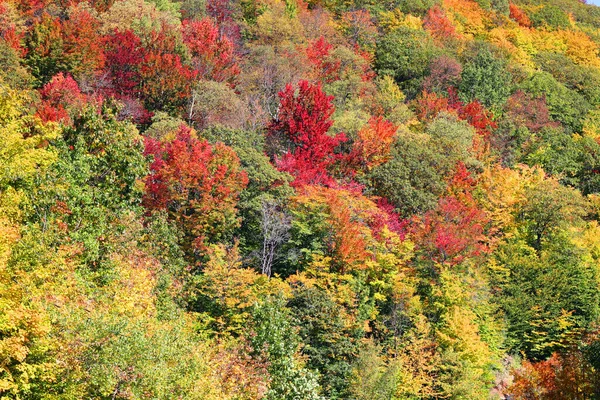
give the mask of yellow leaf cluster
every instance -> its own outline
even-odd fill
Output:
[[[379,24],[387,31],[391,31],[397,29],[401,27],[405,27],[416,30],[420,30],[423,29],[423,22],[421,18],[417,16],[403,14],[399,9],[394,9],[394,10],[382,12],[380,18]]]
[[[443,0],[443,6],[447,11],[447,15],[459,33],[468,37],[473,38],[485,34],[487,28],[491,25],[491,21],[484,11],[476,1],[470,0]]]

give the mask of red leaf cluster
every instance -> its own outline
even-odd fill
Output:
[[[284,90],[279,93],[280,100],[279,113],[277,119],[271,122],[268,128],[268,134],[272,140],[283,140],[287,144],[284,155],[277,161],[278,168],[295,176],[294,187],[308,184],[332,186],[335,182],[328,172],[328,168],[342,156],[334,153],[336,147],[348,139],[342,132],[333,137],[326,134],[332,125],[331,115],[335,112],[332,103],[333,98],[324,93],[320,85],[315,85],[303,80],[298,83],[298,94],[292,85],[288,84]]]
[[[423,25],[428,32],[436,39],[442,41],[453,38],[457,38],[458,36],[454,26],[450,20],[446,16],[443,10],[438,4],[429,9],[425,18],[424,17]]]
[[[306,52],[308,59],[313,65],[319,80],[329,83],[340,79],[339,74],[341,65],[340,61],[333,61],[329,59],[333,45],[328,42],[322,35],[319,39],[309,44],[306,50]]]
[[[489,221],[485,212],[479,208],[472,195],[475,184],[464,164],[459,163],[450,184],[448,195],[439,200],[437,208],[427,213],[413,229],[417,245],[433,261],[442,264],[456,265],[467,259],[476,257],[488,251],[488,247],[485,242],[485,227]]]
[[[430,73],[423,83],[423,89],[428,92],[445,93],[452,87],[456,86],[459,82],[461,78],[462,66],[458,61],[451,57],[443,55],[433,60],[430,66]]]
[[[109,35],[105,39],[106,71],[112,84],[111,92],[119,96],[137,96],[141,79],[139,69],[146,56],[146,51],[142,45],[141,39],[130,30],[122,32],[116,31]]]
[[[221,143],[210,145],[206,140],[196,139],[189,128],[182,126],[174,140],[166,143],[150,138],[145,139],[145,154],[155,157],[150,166],[150,174],[146,179],[146,193],[143,199],[144,206],[149,209],[167,210],[170,217],[178,223],[191,241],[192,249],[201,250],[208,241],[217,241],[228,231],[237,226],[236,206],[239,195],[249,182],[246,173],[241,169],[239,159],[233,150]]]
[[[509,3],[510,18],[517,22],[520,26],[527,27],[531,27],[532,24],[531,21],[525,12],[522,11],[518,6],[513,3]]]
[[[240,71],[239,67],[236,62],[233,43],[226,37],[221,37],[218,28],[210,18],[205,18],[199,21],[183,21],[182,28],[183,40],[192,54],[192,63],[195,69],[197,69],[199,76],[204,79],[230,83],[233,86],[235,78],[239,75]]]
[[[441,111],[455,112],[460,119],[467,121],[470,125],[474,127],[479,135],[487,139],[491,134],[492,130],[497,128],[497,124],[493,121],[493,114],[484,107],[479,101],[475,100],[467,104],[465,104],[459,100],[455,88],[450,88],[448,92],[448,97],[425,91],[415,100],[415,110],[418,117],[422,120],[430,120],[435,118]]]
[[[70,119],[68,110],[75,107],[80,107],[89,100],[81,91],[77,83],[70,75],[60,73],[53,77],[51,81],[44,86],[40,91],[42,102],[38,108],[36,115],[45,122],[51,121],[56,122],[70,123]]]
[[[507,117],[518,125],[525,126],[533,132],[539,132],[543,127],[555,126],[559,126],[559,123],[551,121],[545,98],[542,97],[534,98],[530,95],[520,90],[512,95],[507,101],[505,108]]]

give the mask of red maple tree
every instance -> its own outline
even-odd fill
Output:
[[[190,128],[182,125],[173,141],[164,143],[152,138],[145,138],[145,154],[154,156],[150,168],[150,174],[146,179],[146,193],[143,199],[144,206],[150,210],[166,210],[170,218],[178,224],[186,236],[188,246],[194,251],[203,250],[208,242],[216,242],[238,225],[236,206],[239,195],[248,183],[247,175],[241,168],[239,159],[232,149],[221,143],[212,145],[203,139],[198,139]]]
[[[512,19],[518,23],[520,25],[524,27],[531,27],[532,24],[531,21],[525,12],[524,12],[516,5],[512,3],[509,4],[510,18]]]
[[[36,115],[45,122],[53,121],[54,122],[62,122],[66,124],[71,122],[69,114],[69,110],[79,106],[83,106],[88,99],[81,91],[76,81],[68,74],[59,73],[55,76],[40,90],[40,94],[42,101],[38,108]]]
[[[309,184],[333,185],[335,182],[328,172],[328,168],[342,157],[334,152],[336,147],[347,140],[346,136],[342,133],[332,136],[327,133],[333,123],[331,119],[334,109],[332,103],[333,97],[325,94],[322,89],[320,84],[312,84],[304,80],[298,83],[298,94],[292,85],[288,84],[284,90],[279,93],[280,101],[278,117],[269,124],[268,135],[272,141],[279,142],[283,154],[277,161],[278,168],[295,176],[294,186]]]
[[[199,76],[205,79],[228,83],[234,87],[235,79],[240,74],[240,69],[236,62],[233,43],[227,37],[220,34],[218,27],[214,24],[210,18],[205,18],[199,21],[194,21],[184,20],[182,26],[183,40],[190,51],[192,56],[192,64],[198,72]]]
[[[111,34],[106,36],[105,41],[106,73],[107,72],[112,85],[109,91],[113,94],[121,96],[137,96],[141,79],[139,68],[146,55],[146,51],[142,45],[141,39],[131,30],[127,30],[122,32],[116,31]]]
[[[454,38],[458,36],[452,23],[446,16],[443,10],[438,4],[429,9],[423,23],[424,28],[431,33],[434,38],[442,41],[447,39]]]
[[[417,224],[413,228],[414,237],[418,246],[427,257],[438,264],[455,265],[466,259],[478,256],[488,251],[488,247],[485,241],[485,228],[488,224],[489,220],[486,214],[477,204],[472,195],[476,183],[463,163],[458,163],[454,174],[449,185],[448,194],[440,199],[436,208],[417,220]]]

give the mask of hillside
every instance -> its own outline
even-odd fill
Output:
[[[0,0],[0,400],[155,399],[243,400],[600,399],[600,8],[575,0],[93,0]]]

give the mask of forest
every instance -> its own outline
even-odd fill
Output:
[[[600,8],[577,0],[0,0],[0,400],[157,399],[244,400],[519,400],[600,399]]]

